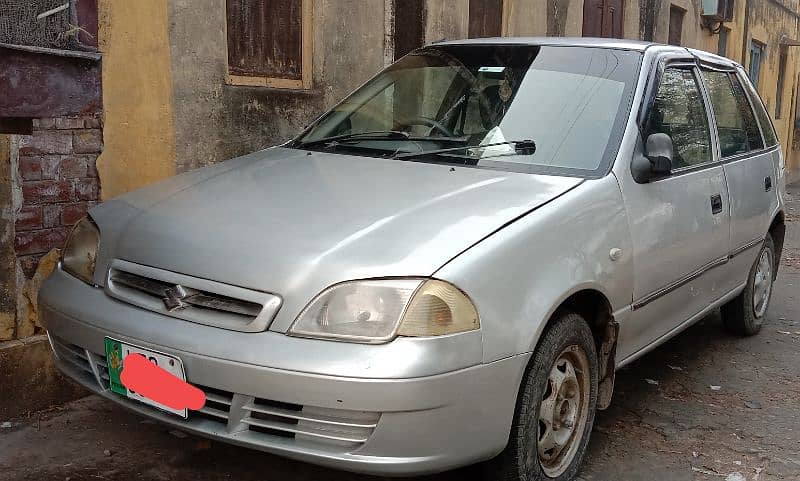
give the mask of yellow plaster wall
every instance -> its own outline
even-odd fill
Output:
[[[175,174],[175,133],[173,119],[171,63],[168,30],[167,0],[99,0],[99,40],[103,58],[104,150],[97,163],[100,178],[102,198],[105,200]]]
[[[788,160],[792,155],[791,145],[794,132],[792,102],[797,86],[796,74],[798,66],[798,47],[789,47],[787,51],[787,60],[781,108],[781,118],[776,118],[777,87],[779,72],[780,49],[779,44],[782,37],[797,39],[797,20],[786,15],[779,15],[783,12],[770,4],[756,6],[755,12],[751,12],[751,22],[748,36],[767,45],[765,52],[765,57],[762,61],[759,79],[758,89],[770,115],[773,119],[776,130],[784,148],[784,153]],[[747,67],[750,61],[748,48],[743,64]]]

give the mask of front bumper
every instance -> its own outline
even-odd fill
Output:
[[[430,375],[400,378],[320,374],[214,357],[191,350],[192,343],[163,345],[159,331],[147,332],[151,322],[190,324],[123,304],[57,270],[40,294],[40,313],[48,329],[60,369],[90,390],[142,414],[199,435],[337,469],[380,475],[414,475],[438,472],[488,459],[499,453],[507,443],[519,384],[529,356],[521,355],[486,364],[480,364]],[[183,361],[188,381],[206,391],[208,402],[204,410],[191,413],[187,421],[112,394],[108,389],[104,350],[105,336],[177,356]],[[330,359],[324,349],[319,352],[312,347],[331,342],[292,339],[280,333],[244,334],[271,338],[270,346],[282,339],[289,343],[308,342],[305,356],[333,371],[337,362],[348,367],[353,360]],[[121,309],[136,316],[138,328],[112,329],[102,321],[104,316],[120,316]],[[406,356],[431,357],[419,344],[414,344],[416,351],[406,352]],[[93,315],[76,316],[77,306],[93,305]],[[441,352],[442,365],[459,356]],[[202,326],[210,337],[222,330]],[[379,346],[357,346],[365,350]],[[394,359],[400,365],[406,357]]]

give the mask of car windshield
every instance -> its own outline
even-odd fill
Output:
[[[408,55],[382,72],[322,117],[289,145],[295,148],[427,162],[446,163],[510,171],[591,177],[604,174],[618,148],[628,113],[641,59],[640,52],[613,49],[558,46],[499,45],[443,45],[423,48]]]

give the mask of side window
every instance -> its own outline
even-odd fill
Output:
[[[742,83],[749,95],[755,111],[756,116],[760,124],[766,147],[771,147],[778,144],[778,140],[770,118],[769,117],[760,96],[750,82],[744,80]]]
[[[731,74],[724,72],[703,70],[703,73],[709,92],[716,119],[720,144],[721,156],[725,157],[760,149],[764,147],[757,121],[739,81]]]
[[[710,134],[707,116],[697,80],[692,70],[688,69],[667,68],[664,72],[647,122],[646,135],[657,133],[665,133],[672,138],[674,150],[673,168],[689,167],[712,161]]]

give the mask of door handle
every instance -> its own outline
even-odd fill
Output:
[[[765,184],[764,182],[765,191],[768,192],[772,190],[772,180],[770,176],[769,176],[765,178]]]
[[[723,208],[723,204],[721,194],[716,194],[711,196],[710,201],[711,199],[711,206],[712,214],[718,214],[722,212]]]

